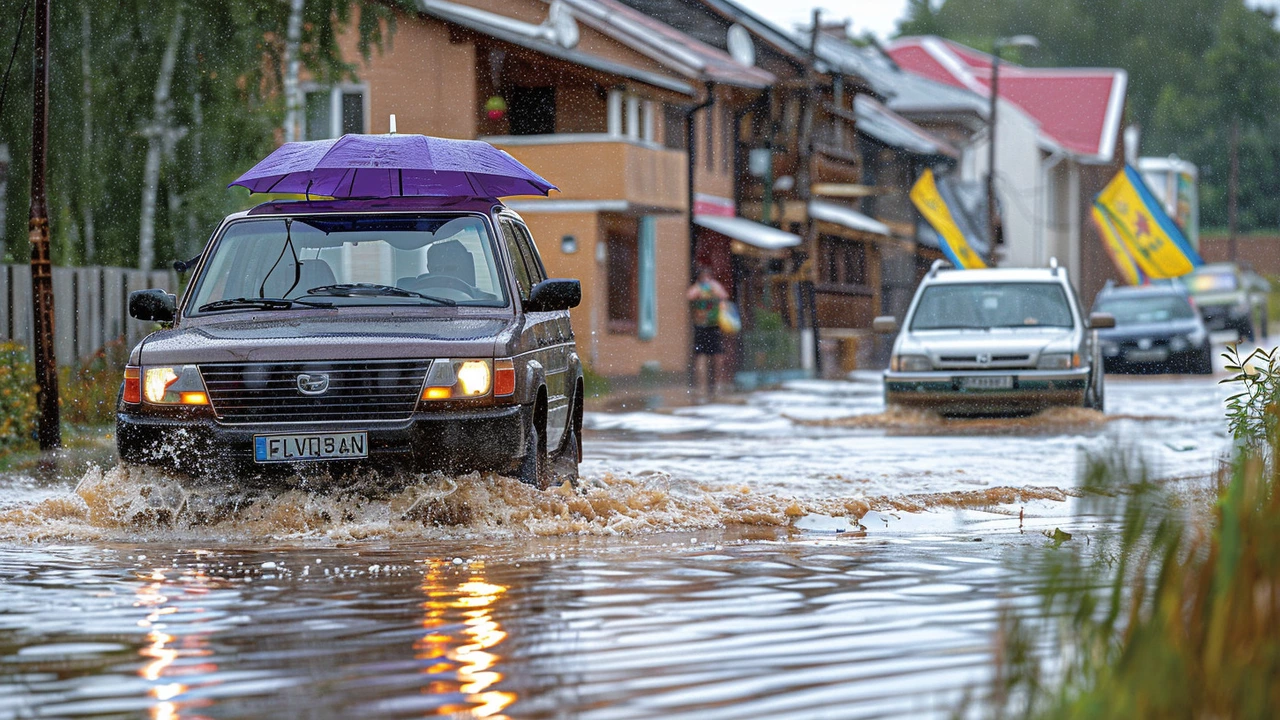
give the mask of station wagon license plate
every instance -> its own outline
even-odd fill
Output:
[[[1126,354],[1125,359],[1130,362],[1163,362],[1168,360],[1168,351],[1164,348],[1156,348],[1148,350],[1131,350]]]
[[[959,388],[967,390],[1009,390],[1013,388],[1013,376],[1004,375],[1002,376],[964,376],[958,378]]]
[[[342,459],[355,459],[368,457],[368,441],[366,432],[254,435],[255,461],[259,463],[291,462]]]

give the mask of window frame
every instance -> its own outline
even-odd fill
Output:
[[[371,105],[368,83],[346,83],[324,84],[311,82],[299,84],[298,93],[298,105],[301,110],[299,120],[299,139],[308,140],[307,98],[310,94],[328,91],[330,95],[329,102],[329,126],[325,137],[312,139],[334,139],[342,136],[342,104],[344,95],[360,93],[362,101],[362,128],[358,131],[363,134],[370,131],[370,109]]]

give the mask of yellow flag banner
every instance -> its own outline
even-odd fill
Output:
[[[1147,187],[1136,170],[1126,165],[1099,194],[1095,200],[1095,209],[1100,210],[1115,232],[1116,238],[1145,277],[1155,279],[1180,278],[1204,262]]]
[[[1093,221],[1104,241],[1104,246],[1126,282],[1132,286],[1144,283],[1144,277],[1126,248],[1118,230],[1102,208],[1098,205],[1094,204],[1091,211]]]
[[[974,251],[939,191],[932,170],[927,168],[917,181],[910,192],[910,198],[917,209],[941,239],[941,249],[954,266],[961,269],[976,269],[988,267],[981,256]]]

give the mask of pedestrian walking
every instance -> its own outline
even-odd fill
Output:
[[[690,366],[689,384],[691,388],[698,388],[697,375],[700,358],[705,358],[704,367],[706,393],[713,396],[719,369],[719,358],[723,349],[723,339],[720,324],[721,303],[729,299],[729,293],[713,276],[709,267],[703,266],[698,269],[697,280],[688,288],[686,296],[690,304],[690,313],[693,326],[693,360]]]

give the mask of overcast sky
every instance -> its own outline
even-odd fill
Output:
[[[816,6],[822,9],[824,21],[837,21],[849,18],[855,36],[869,30],[881,39],[891,36],[896,29],[897,20],[905,13],[906,0],[829,0],[814,2],[810,0],[737,0],[737,2],[789,31],[797,24],[808,24],[811,19],[812,8]]]

